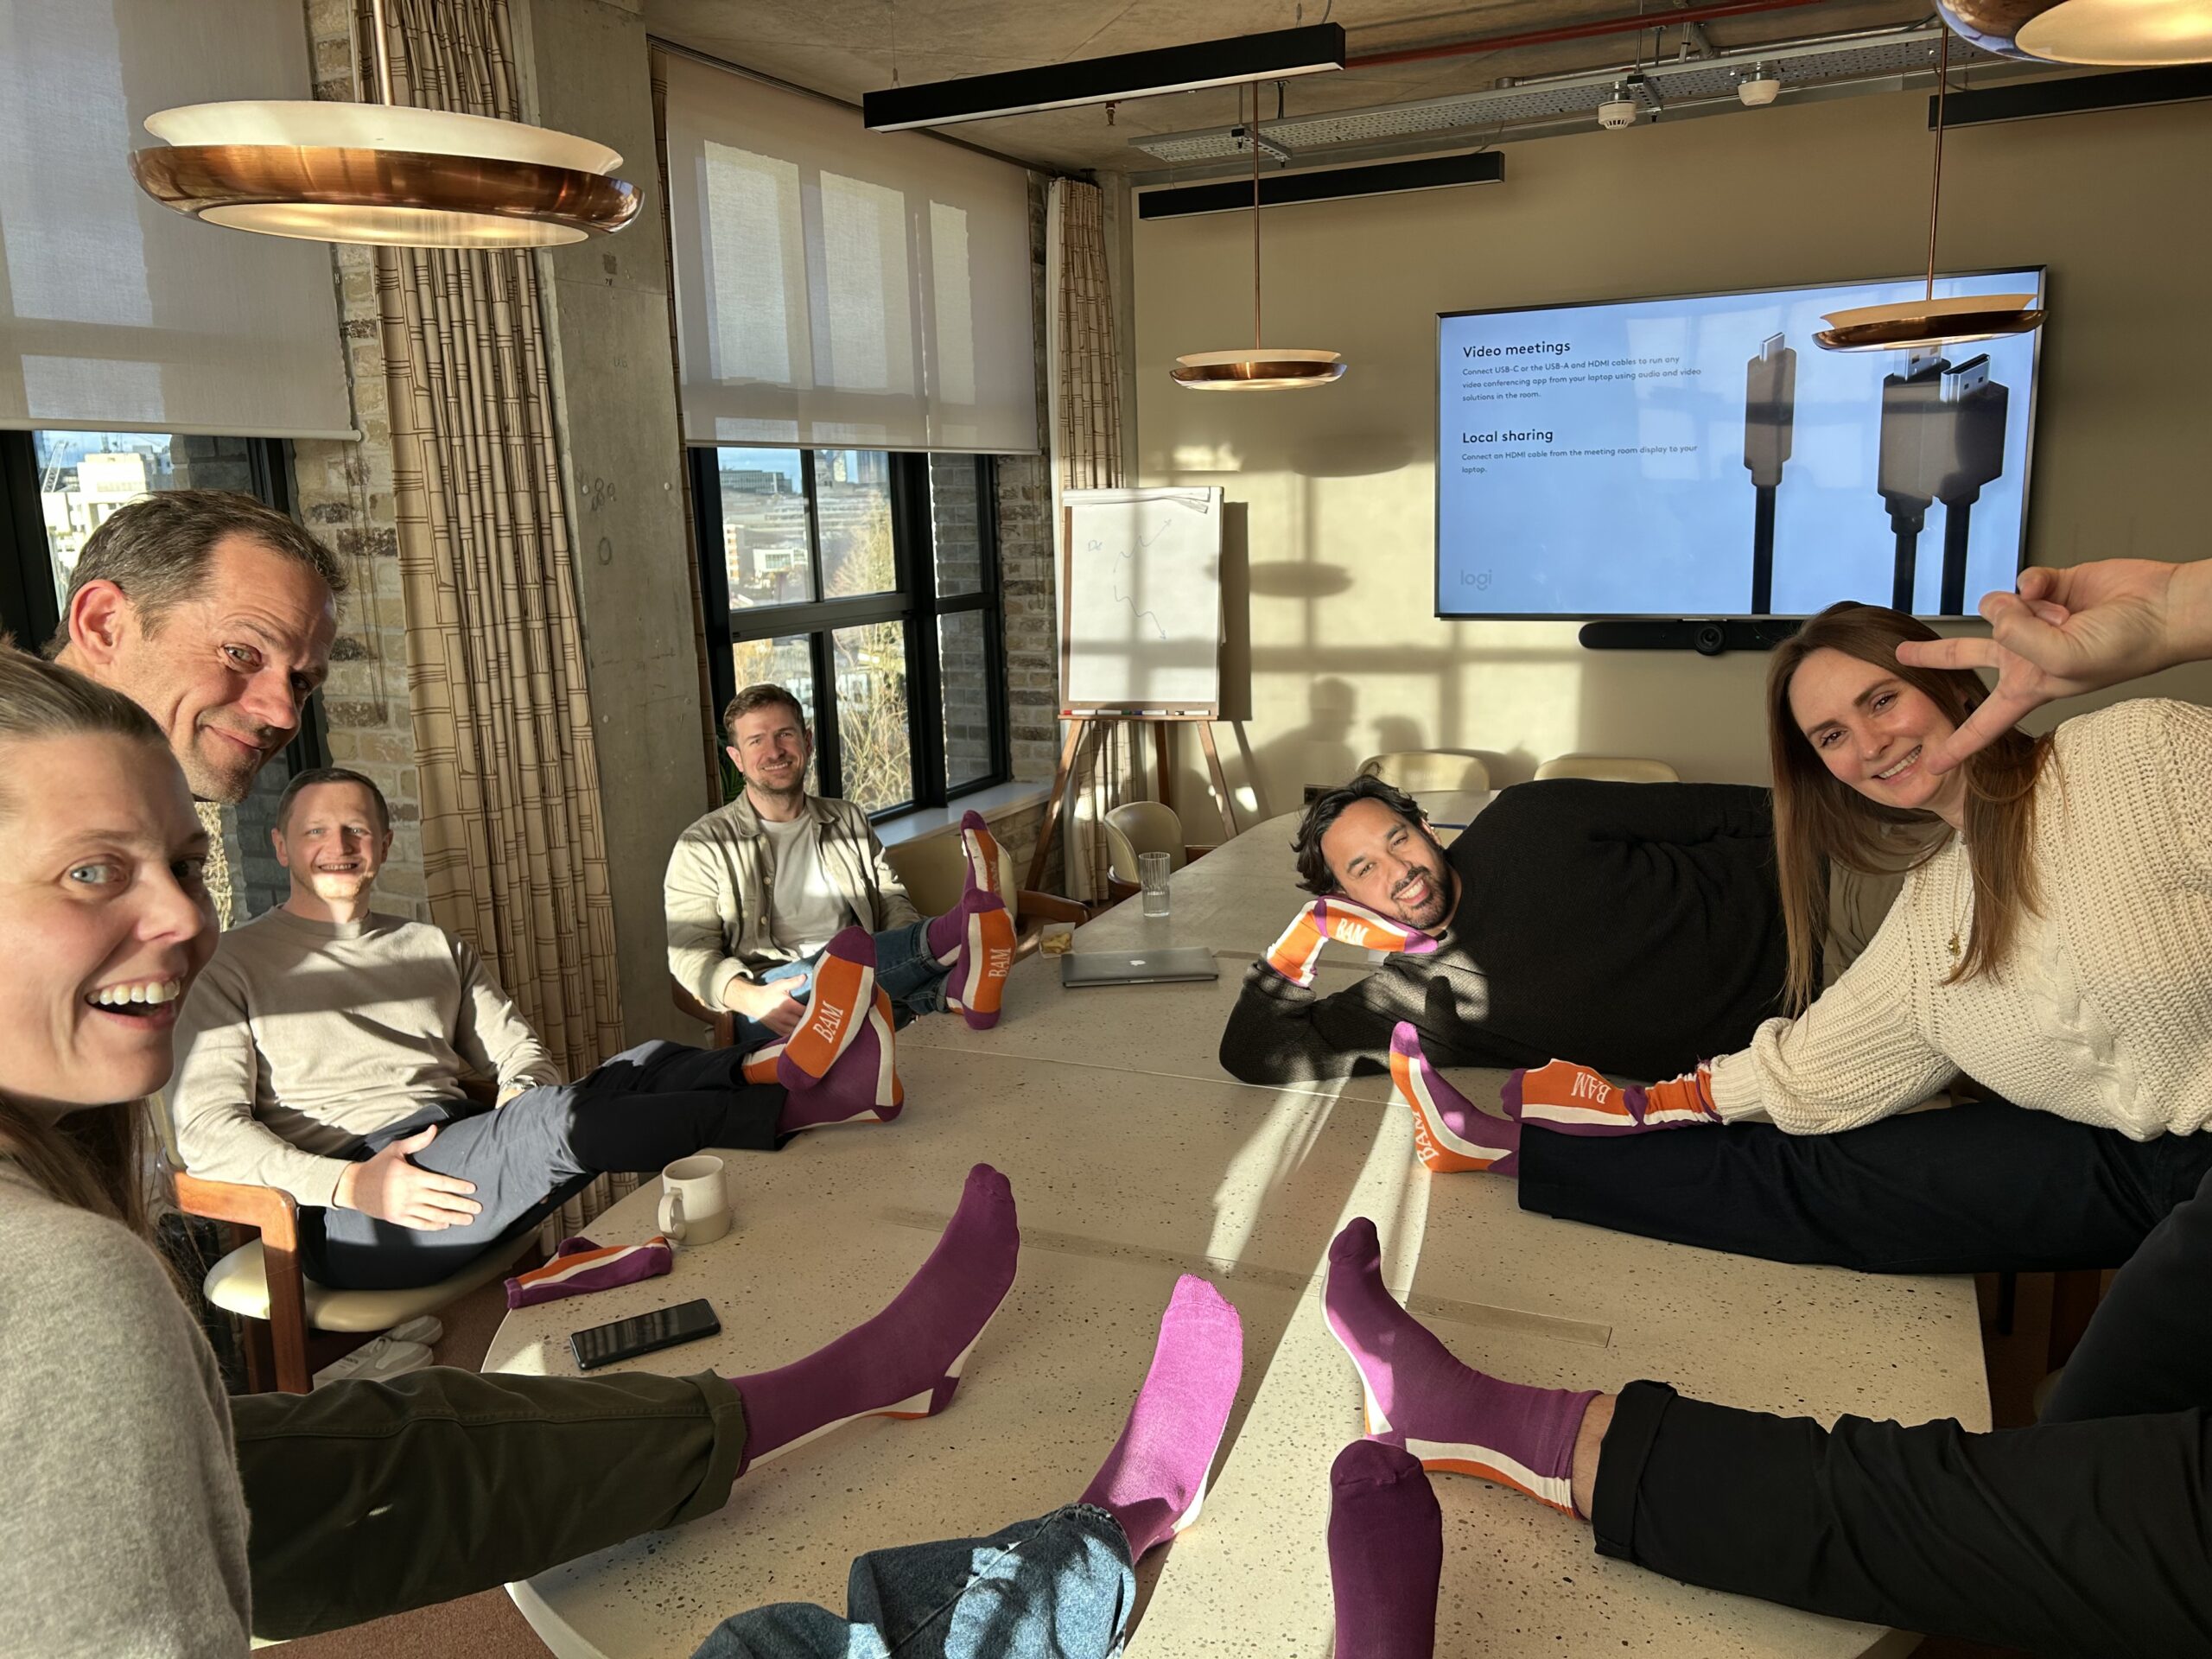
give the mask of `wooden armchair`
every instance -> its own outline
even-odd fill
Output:
[[[227,1224],[233,1248],[208,1270],[202,1287],[207,1301],[246,1320],[248,1386],[255,1391],[309,1392],[314,1372],[378,1333],[444,1306],[498,1277],[535,1247],[536,1229],[524,1227],[478,1256],[461,1273],[433,1285],[397,1291],[339,1291],[308,1280],[299,1257],[299,1204],[282,1189],[204,1179],[183,1169],[164,1103],[156,1101],[153,1115],[165,1141],[163,1160],[181,1211]],[[465,1085],[472,1097],[490,1102],[495,1087],[470,1080]]]
[[[709,1036],[709,1047],[720,1049],[731,1046],[734,1043],[735,1014],[728,1009],[710,1010],[694,997],[685,986],[671,976],[670,981],[671,1000],[678,1012],[706,1027]]]
[[[951,909],[960,901],[967,864],[960,839],[956,833],[940,832],[890,849],[889,857],[918,912],[936,916]],[[1055,921],[1080,925],[1090,918],[1091,911],[1079,902],[1053,894],[1018,887],[1013,855],[1002,846],[1000,850],[1000,887],[1018,930],[1018,956],[1033,951],[1044,922]]]

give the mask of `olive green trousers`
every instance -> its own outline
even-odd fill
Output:
[[[258,1395],[232,1400],[232,1419],[248,1512],[254,1634],[264,1638],[295,1638],[470,1594],[531,1574],[645,1532],[684,1523],[721,1507],[741,1464],[747,1433],[743,1404],[734,1388],[711,1373],[683,1378],[632,1373],[588,1380],[493,1375],[437,1367],[383,1383],[340,1382],[305,1395]]]

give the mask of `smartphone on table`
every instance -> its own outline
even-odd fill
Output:
[[[580,1370],[588,1370],[721,1332],[720,1321],[707,1300],[697,1300],[576,1332],[570,1336],[572,1353]]]

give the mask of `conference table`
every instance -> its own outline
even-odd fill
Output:
[[[727,1614],[774,1601],[814,1601],[842,1611],[849,1559],[899,1543],[982,1535],[1073,1500],[1112,1445],[1149,1360],[1159,1315],[1179,1273],[1209,1278],[1242,1314],[1244,1378],[1199,1522],[1140,1566],[1133,1656],[1328,1656],[1334,1641],[1325,1545],[1330,1464],[1362,1430],[1360,1387],[1318,1306],[1326,1243],[1355,1215],[1377,1224],[1389,1286],[1467,1363],[1522,1382],[1611,1389],[1647,1376],[1710,1400],[1783,1414],[1989,1422],[1973,1281],[1786,1266],[1630,1237],[1522,1211],[1507,1178],[1429,1174],[1414,1155],[1411,1118],[1380,1076],[1267,1089],[1230,1080],[1214,1056],[1243,970],[1297,909],[1287,816],[1265,822],[1173,875],[1166,918],[1128,901],[1077,930],[1078,950],[1198,944],[1214,950],[1222,975],[1215,983],[1063,990],[1054,957],[1018,963],[997,1028],[974,1033],[957,1017],[918,1020],[898,1038],[906,1109],[894,1124],[811,1132],[771,1155],[729,1153],[734,1227],[716,1243],[680,1252],[668,1277],[509,1314],[487,1354],[486,1370],[572,1376],[569,1331],[705,1295],[721,1315],[721,1335],[629,1363],[657,1372],[744,1374],[790,1362],[874,1313],[926,1257],[973,1163],[991,1162],[1011,1178],[1024,1236],[1020,1276],[944,1413],[921,1421],[865,1420],[749,1471],[721,1511],[684,1528],[645,1536],[509,1586],[518,1608],[559,1659],[677,1659]],[[1681,1585],[1593,1553],[1586,1526],[1496,1485],[1442,1473],[1433,1478],[1446,1529],[1437,1653],[1513,1656],[1628,1652],[1721,1659],[1905,1654],[1918,1638]],[[651,1182],[592,1224],[601,1243],[651,1235],[658,1185]],[[1319,988],[1349,983],[1373,964],[1332,945]],[[1479,797],[1423,800],[1440,831],[1479,810]],[[1473,1100],[1494,1099],[1503,1074],[1469,1068],[1448,1075]]]

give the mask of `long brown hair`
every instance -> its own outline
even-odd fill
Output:
[[[1940,636],[1915,619],[1886,608],[1845,601],[1824,610],[1776,652],[1768,678],[1767,700],[1778,870],[1788,944],[1787,1005],[1795,1012],[1810,1004],[1818,993],[1821,945],[1827,930],[1829,873],[1835,866],[1860,875],[1892,874],[1923,865],[1947,845],[1950,834],[1930,813],[1887,807],[1864,796],[1831,774],[1797,723],[1788,696],[1795,672],[1812,653],[1827,648],[1877,666],[1927,696],[1954,726],[1961,724],[1986,696],[1986,687],[1971,671],[1916,667],[1897,662],[1895,647],[1904,640],[1934,640]],[[1946,982],[1957,982],[2002,967],[2013,944],[2023,912],[2037,910],[2041,895],[2031,861],[2035,787],[2051,741],[2011,730],[1966,762],[1965,830],[1973,887],[1971,939]]]
[[[131,1101],[76,1110],[52,1121],[0,1095],[0,1151],[60,1202],[111,1217],[143,1237],[151,1236],[143,1149],[143,1102]],[[136,702],[66,668],[23,654],[0,634],[0,830],[24,811],[27,779],[21,758],[9,752],[18,743],[73,735],[118,735],[147,744],[153,752],[149,765],[174,764],[158,728]],[[44,779],[30,787],[52,788],[57,780]]]

